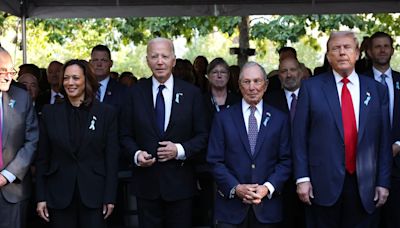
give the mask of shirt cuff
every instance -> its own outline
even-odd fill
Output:
[[[310,182],[310,178],[308,177],[301,177],[303,178],[299,178],[296,180],[296,184],[302,183],[305,182]]]
[[[396,141],[395,144],[399,146],[400,146],[400,141]]]
[[[184,160],[186,159],[185,152],[185,151],[182,145],[178,143],[174,145],[177,147],[177,154],[176,159],[179,160]]]
[[[6,178],[9,183],[11,183],[15,181],[16,177],[15,175],[8,171],[4,169],[4,171],[3,169],[0,173]]]
[[[141,151],[142,150],[139,150],[135,152],[134,157],[134,164],[138,166],[140,166],[138,162],[138,156]]]
[[[237,185],[233,187],[230,191],[229,195],[229,199],[233,199],[235,197],[236,193],[236,189]]]
[[[275,190],[274,186],[269,182],[264,182],[266,183],[262,184],[268,188],[268,192],[267,197],[269,199],[271,199],[273,194]]]

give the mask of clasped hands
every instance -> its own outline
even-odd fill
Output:
[[[269,191],[267,187],[265,185],[253,184],[240,184],[236,186],[236,190],[235,192],[236,196],[243,200],[241,201],[246,204],[254,204],[256,205],[261,203],[263,198],[267,195]]]
[[[160,147],[157,148],[157,152],[158,162],[165,162],[169,160],[175,159],[177,156],[177,148],[175,144],[170,141],[161,141],[163,142],[159,142]],[[147,167],[151,166],[156,162],[156,158],[154,157],[146,151],[140,151],[137,157],[137,161],[140,167]]]

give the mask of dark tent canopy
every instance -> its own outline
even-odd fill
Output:
[[[86,18],[123,17],[134,16],[138,17],[151,16],[229,16],[254,15],[291,14],[358,13],[400,12],[400,0],[245,0],[167,0],[2,0],[0,3],[0,10],[18,16],[22,16],[25,10],[25,17],[44,18]]]

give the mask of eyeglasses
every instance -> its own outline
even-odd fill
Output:
[[[12,69],[8,71],[0,71],[0,76],[10,76],[14,77],[17,73],[17,71],[13,69]]]
[[[264,79],[256,79],[252,80],[243,80],[239,82],[244,86],[248,86],[246,87],[250,86],[251,83],[254,83],[254,85],[258,86],[262,85],[265,81]]]

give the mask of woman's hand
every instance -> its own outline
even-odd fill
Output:
[[[36,211],[37,211],[39,217],[40,217],[46,221],[47,222],[49,222],[49,215],[47,207],[47,202],[43,201],[42,202],[38,202],[37,205]]]

